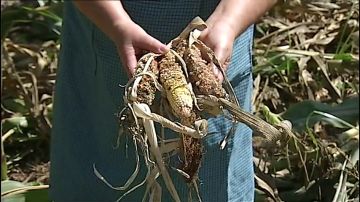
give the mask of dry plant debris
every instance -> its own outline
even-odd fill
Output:
[[[126,105],[119,115],[120,123],[122,130],[132,137],[135,145],[139,145],[148,169],[148,174],[142,183],[129,188],[137,174],[136,170],[123,187],[114,187],[106,181],[94,165],[94,171],[99,178],[112,188],[127,192],[119,200],[138,187],[146,183],[147,187],[143,199],[158,200],[161,193],[157,179],[160,174],[163,178],[167,189],[175,201],[181,201],[166,167],[173,167],[195,191],[199,201],[201,199],[198,187],[198,178],[197,174],[200,167],[203,153],[203,148],[201,139],[207,135],[207,114],[216,115],[223,114],[225,109],[230,113],[234,122],[243,122],[260,133],[269,143],[274,141],[274,137],[279,137],[285,133],[281,128],[277,128],[254,116],[241,110],[231,87],[213,51],[198,39],[202,30],[206,28],[206,24],[198,17],[188,25],[180,35],[169,43],[170,51],[162,55],[148,53],[139,59],[135,76],[127,83],[124,98]],[[161,129],[161,136],[157,135],[155,123],[159,123],[161,127],[169,128],[178,133],[180,138],[170,139]],[[165,165],[172,155],[178,155],[180,159],[179,166]],[[213,64],[217,66],[224,76],[224,82],[220,83],[212,69]],[[161,104],[156,110],[151,111],[153,103],[158,98]],[[226,138],[221,146],[222,149],[226,144]]]
[[[284,3],[280,3],[257,23],[254,48],[255,60],[254,73],[253,110],[257,112],[259,116],[265,117],[268,122],[275,123],[283,118],[289,118],[288,114],[293,106],[300,106],[293,113],[291,119],[296,136],[281,142],[269,149],[264,149],[262,138],[260,142],[255,135],[253,143],[254,149],[254,162],[257,168],[257,197],[259,201],[265,200],[272,201],[354,201],[358,200],[359,186],[358,163],[357,159],[359,133],[358,126],[358,115],[354,117],[352,124],[342,128],[322,120],[312,124],[308,121],[310,117],[328,115],[329,119],[335,120],[334,116],[341,118],[348,114],[357,114],[350,111],[357,110],[358,102],[349,103],[348,101],[358,99],[359,91],[359,48],[358,44],[359,32],[359,1],[303,1],[291,0]],[[309,113],[308,119],[305,111],[314,107],[327,105],[335,108],[320,108]],[[349,143],[344,143],[339,137],[348,137]],[[345,104],[350,110],[336,107]],[[344,135],[351,131],[351,136]]]

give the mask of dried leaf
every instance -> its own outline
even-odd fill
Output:
[[[327,82],[327,88],[329,91],[333,99],[339,99],[341,98],[341,94],[339,89],[333,84],[329,76],[327,71],[327,67],[326,65],[320,57],[321,56],[312,56],[312,57],[316,62],[319,66],[324,77],[325,77],[325,81]]]

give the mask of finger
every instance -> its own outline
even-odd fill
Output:
[[[223,69],[226,70],[227,70],[228,67],[230,63],[231,59],[231,58],[229,55],[225,60],[223,64]]]
[[[220,83],[222,83],[224,78],[223,77],[222,73],[219,69],[219,67],[217,67],[217,66],[213,64],[212,67],[213,67],[213,71]]]
[[[143,56],[147,53],[149,52],[145,50],[137,49],[139,50],[135,50],[135,55],[137,59],[137,61]]]
[[[228,51],[224,48],[216,48],[215,47],[214,52],[220,63],[224,73],[226,70],[230,60],[230,57]],[[221,81],[222,83],[223,79],[223,75],[221,71],[216,67],[214,70],[214,72],[217,76],[220,82]]]
[[[165,53],[169,51],[169,47],[162,43],[158,40],[154,38],[149,35],[145,34],[147,35],[143,37],[142,40],[139,41],[137,45],[139,48],[147,50],[154,53],[161,54]]]
[[[119,49],[119,53],[121,61],[124,66],[124,67],[127,72],[129,77],[131,77],[134,75],[136,66],[137,65],[137,61],[135,53],[135,50],[132,48],[125,48],[123,49]]]

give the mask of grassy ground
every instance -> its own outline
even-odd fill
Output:
[[[358,200],[359,184],[358,164],[359,138],[358,120],[359,96],[359,20],[358,1],[337,1],[333,3],[322,1],[293,1],[280,3],[258,22],[256,28],[254,50],[254,86],[253,99],[254,113],[271,123],[275,124],[284,119],[291,121],[296,136],[284,138],[270,148],[263,145],[261,139],[254,137],[254,162],[256,169],[257,201],[265,201],[346,201]],[[55,80],[61,21],[61,3],[38,1],[41,6],[35,4],[23,6],[6,7],[2,0],[2,59],[2,141],[4,152],[2,156],[2,179],[8,178],[25,183],[33,183],[48,184],[49,158],[48,154],[52,115],[52,96]]]

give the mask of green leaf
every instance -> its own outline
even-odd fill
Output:
[[[15,116],[10,118],[4,119],[4,120],[8,122],[13,126],[19,126],[24,128],[28,127],[29,123],[28,125],[28,121],[26,117],[22,116],[16,117],[18,116]]]
[[[15,8],[11,7],[4,9],[1,13],[1,39],[3,40],[7,35],[9,31],[13,26],[14,25],[14,21],[19,20],[24,20],[28,18],[27,15],[27,13],[22,9]]]
[[[312,114],[320,115],[323,116],[323,120],[324,120],[334,126],[340,128],[352,128],[356,127],[347,122],[331,114],[325,112],[315,111],[308,117],[310,118]]]
[[[1,38],[3,39],[9,35],[10,33],[15,32],[19,35],[21,35],[16,38],[26,38],[25,42],[29,41],[34,38],[38,38],[47,40],[58,39],[61,28],[62,20],[62,3],[55,3],[50,6],[41,7],[37,8],[25,7],[10,7],[4,10],[1,14],[2,19],[1,22]],[[24,32],[23,30],[25,26],[29,28]]]
[[[257,74],[266,75],[271,75],[275,73],[282,73],[280,72],[285,71],[286,75],[290,75],[290,74],[297,66],[297,60],[291,57],[287,56],[283,53],[273,52],[269,52],[266,56],[266,58],[267,62],[263,64],[259,65],[256,65],[253,72],[256,76]]]
[[[352,61],[352,57],[351,54],[341,53],[342,54],[338,54],[334,55],[333,59],[337,60],[348,61]]]
[[[299,132],[303,131],[308,127],[312,127],[316,122],[323,121],[336,127],[345,128],[350,127],[342,122],[343,121],[347,122],[353,124],[359,120],[359,97],[355,97],[344,101],[343,103],[333,106],[328,104],[312,101],[306,101],[296,104],[292,105],[281,117],[287,120],[290,120],[293,125],[293,128]],[[336,117],[324,116],[323,112],[324,113],[329,114]],[[342,120],[341,122],[338,119]],[[313,112],[318,111],[315,113]]]
[[[48,194],[48,189],[43,189],[39,190],[33,190],[26,192],[25,197],[26,195],[26,202],[50,202],[50,200]]]
[[[8,99],[2,100],[2,105],[7,109],[13,112],[24,114],[26,114],[28,113],[30,109],[27,108],[25,104],[24,100],[15,98],[16,99],[12,98]]]
[[[262,105],[261,108],[262,113],[264,116],[267,122],[273,125],[281,123],[282,119],[281,121],[281,116],[277,114],[272,113],[269,108],[265,105]]]
[[[54,13],[50,11],[48,7],[40,7],[40,9],[38,8],[24,7],[22,8],[32,13],[41,15],[50,19],[54,21],[59,21],[61,22],[62,20],[63,19]]]
[[[13,190],[19,188],[25,187],[25,185],[19,182],[10,180],[6,180],[1,182],[1,192],[2,194],[8,191]],[[23,194],[19,194],[9,197],[1,197],[1,202],[25,202],[25,195]]]
[[[1,187],[2,187],[1,191],[2,195],[6,192],[11,191],[13,191],[17,189],[22,189],[20,190],[24,192],[22,193],[12,194],[5,196],[1,198],[1,202],[50,202],[48,195],[48,187],[46,186],[29,186],[19,182],[10,180],[6,180],[1,182]]]

